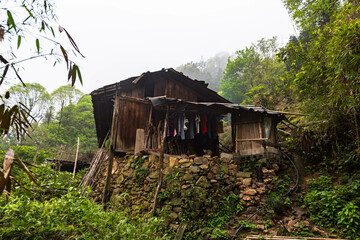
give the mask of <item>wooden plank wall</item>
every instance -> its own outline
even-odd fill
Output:
[[[176,98],[188,101],[197,101],[197,93],[191,89],[173,80],[168,80],[167,83],[165,91],[165,94],[167,97]]]
[[[258,139],[262,139],[262,124],[261,120],[262,118],[261,114],[256,113],[252,112],[243,112],[237,117],[236,124],[236,152],[239,152],[241,156],[245,156],[259,154],[264,154],[264,149],[261,143],[252,140]]]
[[[148,119],[150,109],[150,105],[140,101],[128,99],[123,99],[118,97],[115,101],[119,101],[119,115],[116,120],[117,128],[115,148],[118,150],[128,151],[129,150],[134,150],[135,146],[136,134],[136,130],[139,128],[145,129]]]

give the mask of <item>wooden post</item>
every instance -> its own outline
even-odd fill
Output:
[[[168,122],[169,108],[169,104],[167,107],[165,120],[163,134],[162,138],[160,155],[159,162],[160,160],[159,173],[159,178],[158,183],[155,194],[154,199],[152,214],[154,215],[156,214],[157,202],[158,195],[160,191],[162,183],[163,173],[163,172],[164,152],[166,136]]]
[[[145,144],[145,148],[149,148],[149,141],[151,141],[150,138],[150,130],[152,123],[152,118],[153,106],[151,105],[149,116],[148,123],[146,129]]]
[[[79,138],[78,136],[77,146],[76,155],[74,164],[73,175],[73,180],[75,178],[77,163],[78,159],[79,147]]]
[[[137,155],[139,155],[141,151],[145,149],[145,130],[143,129],[137,129],[136,131],[135,148],[134,154]]]
[[[114,105],[112,123],[110,134],[110,151],[108,161],[108,166],[106,178],[103,195],[102,202],[104,204],[108,202],[109,198],[109,192],[111,183],[112,171],[113,162],[115,145],[116,143],[114,139],[116,138],[117,130],[117,120],[119,113],[119,100],[116,96]]]

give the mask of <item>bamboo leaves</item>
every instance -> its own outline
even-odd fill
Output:
[[[7,23],[9,27],[9,29],[14,28],[15,32],[16,30],[16,25],[13,17],[11,12],[8,10],[7,9],[7,14],[8,18]]]

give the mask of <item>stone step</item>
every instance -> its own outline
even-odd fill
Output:
[[[274,236],[256,235],[251,235],[253,236],[248,236],[244,239],[253,239],[270,240],[346,240],[344,239],[322,238],[304,237],[297,237],[279,236]]]

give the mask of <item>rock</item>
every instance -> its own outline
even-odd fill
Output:
[[[207,174],[207,178],[210,179],[214,179],[215,177],[213,173],[210,172]]]
[[[259,194],[263,194],[267,192],[265,191],[267,191],[265,187],[259,187],[261,188],[256,188],[256,190]]]
[[[197,180],[196,185],[204,188],[208,188],[212,185],[206,180],[208,179],[204,176],[202,176]]]
[[[236,173],[236,177],[239,178],[241,177],[246,178],[250,178],[252,173],[250,172],[242,172],[240,171]]]
[[[191,161],[188,159],[182,159],[177,162],[180,164],[188,163]]]
[[[229,173],[229,169],[227,164],[223,164],[221,167],[222,171],[226,173],[227,175]]]
[[[236,164],[229,164],[229,170],[236,170],[237,166]]]
[[[248,189],[246,190],[245,190],[244,194],[253,196],[257,194],[257,191],[254,189]]]
[[[212,174],[213,172],[216,176],[216,174],[220,174],[221,170],[219,167],[219,166],[216,165],[211,168]]]
[[[174,212],[171,212],[169,216],[170,216],[171,219],[177,219],[178,218],[178,214]]]
[[[160,158],[155,155],[149,155],[149,161],[152,162],[157,162],[158,160]]]
[[[288,232],[292,232],[294,229],[294,225],[295,225],[297,221],[295,220],[290,220],[287,224],[286,226],[285,224],[285,228],[286,228]]]
[[[265,225],[261,224],[257,224],[257,229],[262,230],[266,229],[265,228]]]
[[[184,175],[183,178],[185,181],[189,181],[193,179],[193,175],[188,173]]]
[[[197,165],[208,165],[208,159],[203,157],[197,157],[194,159],[194,163]]]
[[[182,212],[182,208],[180,207],[175,207],[174,206],[173,211],[177,213]]]
[[[176,199],[172,199],[171,204],[173,206],[179,206],[183,204],[181,203],[183,203],[181,198],[174,198]]]
[[[151,172],[149,176],[151,179],[157,179],[159,176],[159,172],[157,171],[153,171],[155,172]]]
[[[174,230],[173,231],[177,232],[176,231],[178,230],[179,226],[178,224],[170,224],[170,228]]]
[[[120,184],[121,183],[124,181],[124,176],[122,174],[117,178],[116,182]]]
[[[233,159],[233,155],[231,154],[225,153],[221,153],[220,156],[220,158]]]
[[[209,168],[208,165],[207,165],[204,164],[199,167],[201,168],[199,169],[206,170]]]
[[[300,222],[298,221],[292,226],[295,228],[299,228],[300,226]]]
[[[273,180],[271,178],[267,178],[263,180],[265,184],[267,184],[271,182]]]
[[[128,177],[126,178],[131,177],[132,177],[133,173],[134,175],[134,170],[130,168],[128,170],[123,172],[124,177]]]
[[[197,166],[191,166],[189,169],[190,173],[196,173],[200,172],[200,168]]]
[[[247,195],[245,195],[242,199],[246,201],[251,201],[251,197]]]
[[[199,210],[201,206],[201,202],[191,201],[190,200],[189,205],[190,209],[194,211],[195,211]]]
[[[250,178],[246,178],[242,180],[242,184],[246,186],[250,186],[252,181],[252,179]]]
[[[179,162],[178,158],[174,157],[170,157],[169,160],[169,165],[170,167],[174,167],[178,165],[179,163]]]
[[[264,167],[263,169],[262,167],[262,172],[265,174],[271,175],[275,175],[275,174],[274,170],[270,170]]]
[[[168,167],[163,170],[163,174],[165,175],[169,174],[173,172],[173,168],[169,167]]]
[[[274,164],[276,163],[272,164],[272,169],[273,167],[274,171],[279,171],[280,168],[279,168],[278,164]]]

